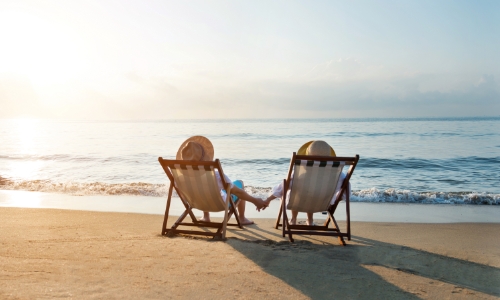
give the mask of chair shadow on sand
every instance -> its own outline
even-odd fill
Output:
[[[497,285],[500,281],[500,269],[498,268],[399,245],[353,236],[353,244],[343,247],[325,243],[321,245],[305,240],[297,240],[294,244],[287,241],[255,240],[255,232],[249,235],[241,231],[232,232],[236,236],[227,240],[228,244],[254,262],[270,275],[282,280],[305,295],[314,299],[339,298],[374,299],[391,298],[420,299],[423,295],[419,295],[419,291],[407,291],[389,282],[381,276],[369,269],[372,268],[388,269],[392,272],[401,272],[425,278],[425,284],[433,284],[446,283],[454,285],[458,289],[464,288],[494,296],[500,296],[500,289]],[[273,236],[280,236],[277,231]]]

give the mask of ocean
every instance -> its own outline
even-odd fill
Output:
[[[225,173],[233,180],[240,179],[244,181],[248,192],[260,197],[266,198],[272,187],[282,181],[286,176],[292,152],[297,151],[301,145],[311,140],[324,140],[334,148],[338,156],[360,155],[360,160],[351,180],[353,202],[494,205],[500,205],[500,117],[478,118],[353,119],[199,120],[133,121],[59,121],[37,120],[0,120],[0,190],[18,190],[80,195],[134,195],[158,197],[166,196],[168,180],[157,161],[158,157],[174,158],[180,144],[191,135],[203,135],[211,140],[215,149],[215,157],[220,159]]]

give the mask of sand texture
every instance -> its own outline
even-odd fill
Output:
[[[302,299],[498,299],[500,295],[500,224],[421,224],[352,222],[353,237],[346,247],[340,246],[335,238],[295,236],[296,242],[291,243],[272,227],[274,220],[256,218],[257,224],[242,229],[230,228],[226,242],[182,236],[171,238],[160,236],[163,216],[154,215],[43,209],[0,208],[0,299],[35,299],[58,298],[93,299],[155,299],[178,298],[213,299],[261,299],[265,298]]]

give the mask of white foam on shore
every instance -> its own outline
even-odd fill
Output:
[[[84,183],[67,181],[69,182],[53,182],[49,180],[36,180],[14,181],[9,181],[5,180],[0,188],[6,190],[34,191],[52,193],[62,193],[77,196],[106,195],[125,195],[146,196],[159,197],[166,196],[168,192],[168,187],[164,184],[155,184],[139,182],[135,183],[104,183],[100,182]]]
[[[107,196],[111,195],[118,196],[135,196],[166,197],[168,193],[168,186],[164,184],[156,184],[140,182],[130,183],[110,183],[96,182],[90,183],[68,182],[54,182],[47,180],[38,180],[16,181],[5,180],[0,183],[0,188],[4,190],[10,190],[29,191],[53,193],[61,193],[76,196],[95,196],[100,195]],[[390,188],[391,189],[380,190],[376,188],[354,191],[352,191],[351,202],[392,203],[446,204],[500,205],[500,194],[484,192],[450,192],[440,191],[420,192]],[[245,190],[256,197],[267,198],[271,191],[271,187],[260,187],[246,186]]]
[[[356,202],[374,202],[397,203],[410,203],[433,204],[475,204],[496,205],[500,205],[500,194],[495,194],[483,192],[482,193],[476,192],[415,192],[407,190],[391,189],[387,189],[381,191],[375,188],[358,191],[353,191],[351,198],[351,201]]]

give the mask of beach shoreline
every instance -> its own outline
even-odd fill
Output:
[[[495,205],[427,204],[351,202],[351,221],[411,223],[500,223],[500,206]],[[48,208],[93,211],[149,214],[164,215],[166,202],[166,197],[134,196],[75,196],[64,194],[11,190],[0,190],[0,207]],[[280,200],[271,201],[270,207],[258,213],[251,204],[247,204],[246,214],[250,218],[256,219],[267,218],[276,218],[279,210]],[[181,203],[179,198],[173,196],[169,214],[178,216],[184,211],[184,207]],[[336,212],[336,219],[345,221],[345,202],[341,202]],[[324,219],[325,215],[318,213],[314,217],[319,220]],[[221,217],[222,213],[216,213],[212,216]],[[299,219],[306,216],[299,214]],[[201,216],[201,212],[196,212],[196,214]]]
[[[182,236],[167,238],[160,235],[163,216],[148,214],[0,207],[0,236],[0,298],[12,299],[39,298],[192,298],[261,298],[265,297],[297,299],[343,297],[365,299],[382,298],[393,299],[410,298],[495,299],[500,296],[500,223],[418,224],[414,223],[352,222],[353,237],[344,248],[333,237],[295,236],[296,242],[292,244],[273,227],[274,219],[258,219],[257,224],[240,229],[229,228],[226,242],[215,242],[210,239]],[[169,225],[176,220],[176,216],[169,216]]]

